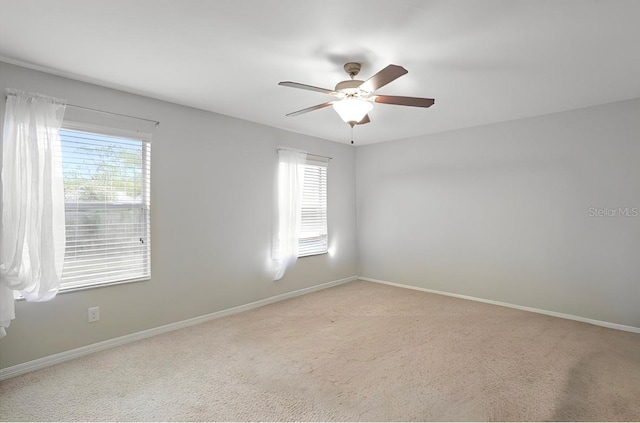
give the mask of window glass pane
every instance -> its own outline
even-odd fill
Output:
[[[65,194],[66,246],[61,289],[150,278],[149,174],[150,144],[142,141],[73,130],[61,130],[63,173]]]
[[[320,165],[311,165],[307,164],[305,168],[305,175],[302,200],[302,222],[299,245],[299,257],[318,254],[322,254],[327,252],[327,167]]]

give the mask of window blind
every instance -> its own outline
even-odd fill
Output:
[[[308,161],[305,170],[302,199],[301,212],[301,230],[299,238],[299,257],[327,253],[327,163],[312,161]]]
[[[78,130],[62,129],[60,133],[65,197],[66,243],[61,289],[66,289],[144,279],[150,278],[150,142]]]

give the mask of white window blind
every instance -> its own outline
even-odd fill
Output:
[[[75,130],[64,129],[60,131],[65,198],[66,246],[61,285],[62,290],[150,278],[150,142],[135,139]]]
[[[327,163],[308,159],[305,169],[301,211],[301,230],[299,238],[299,257],[327,253]]]

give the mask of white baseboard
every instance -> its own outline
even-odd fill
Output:
[[[459,294],[451,293],[413,286],[369,278],[360,276],[359,280],[371,282],[393,286],[441,295],[469,300],[491,304],[521,310],[567,319],[619,330],[636,333],[640,333],[640,327],[630,326],[592,319],[579,316],[530,307],[507,303]]]
[[[9,367],[0,369],[0,381],[4,380],[83,356],[157,335],[231,315],[269,304],[350,282],[358,279],[357,275],[351,277],[329,282],[306,288],[274,296],[247,304],[185,320],[146,330],[115,338],[66,351]]]

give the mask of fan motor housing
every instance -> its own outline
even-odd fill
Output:
[[[343,92],[347,94],[352,94],[358,91],[358,87],[365,81],[359,80],[346,80],[338,83],[335,87],[335,91],[339,92]]]

